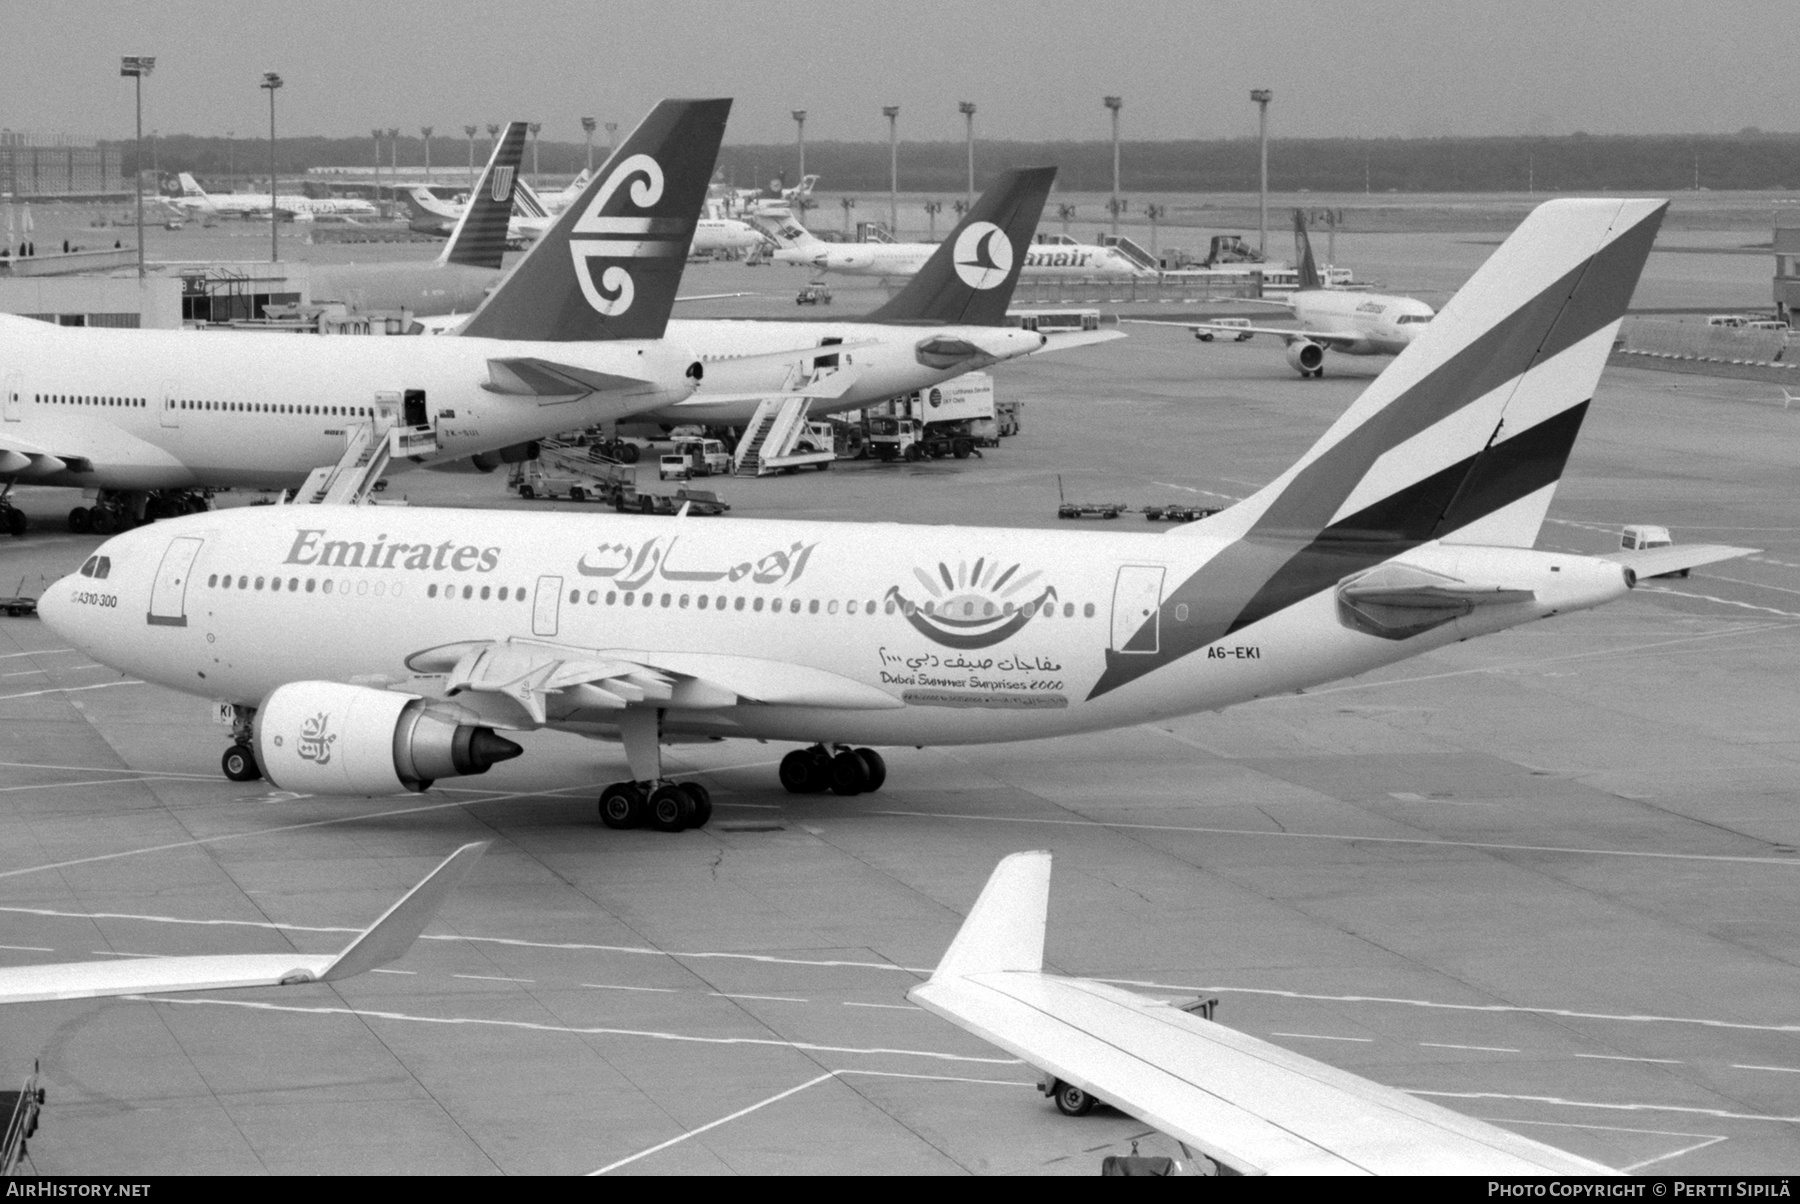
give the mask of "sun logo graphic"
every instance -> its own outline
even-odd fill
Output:
[[[886,594],[915,629],[939,645],[965,650],[994,646],[1021,631],[1034,615],[1051,611],[1058,595],[1053,587],[1040,584],[1041,572],[1020,573],[1022,565],[984,557],[973,562],[961,561],[954,567],[942,561],[933,573],[916,567],[912,572],[922,591],[916,599],[908,597],[897,585]]]
[[[664,173],[658,162],[648,155],[636,153],[618,165],[595,192],[594,198],[571,229],[569,247],[579,285],[590,307],[604,316],[618,316],[629,309],[636,293],[629,264],[636,259],[679,257],[685,260],[686,250],[682,219],[632,215],[628,210],[649,210],[664,197]]]
[[[301,736],[296,745],[296,753],[301,759],[315,762],[320,765],[329,764],[337,735],[328,732],[329,713],[323,712],[303,722]]]
[[[958,276],[968,287],[978,290],[992,289],[1003,283],[1013,268],[1014,254],[1010,240],[994,222],[972,222],[958,237],[954,247],[952,260]]]
[[[511,166],[503,166],[496,169],[490,184],[490,196],[494,202],[504,202],[510,198],[515,174],[515,168]]]

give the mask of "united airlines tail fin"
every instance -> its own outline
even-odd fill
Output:
[[[1003,325],[1011,298],[1057,170],[1053,167],[1004,170],[901,291],[865,320],[897,322],[938,322],[963,325]]]
[[[553,341],[661,338],[667,324],[731,106],[729,99],[663,100],[623,142],[585,190],[540,239],[459,331],[462,336]]]
[[[1298,270],[1299,288],[1303,290],[1317,290],[1327,287],[1317,266],[1309,236],[1305,212],[1297,207],[1294,211],[1294,232]]]
[[[461,217],[453,229],[438,262],[485,268],[499,269],[502,265],[515,194],[524,185],[517,177],[528,126],[525,121],[512,121],[499,139]],[[424,190],[409,190],[408,207],[417,216],[424,205],[409,193]]]

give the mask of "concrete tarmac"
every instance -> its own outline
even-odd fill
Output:
[[[889,751],[888,786],[858,799],[785,795],[774,776],[782,745],[676,747],[670,764],[710,786],[719,807],[710,828],[674,836],[603,829],[594,796],[625,771],[616,747],[535,733],[521,759],[418,796],[346,802],[225,782],[206,702],[132,681],[70,652],[35,620],[0,620],[0,965],[147,954],[334,950],[461,841],[497,842],[411,954],[384,971],[332,986],[12,1007],[0,1028],[0,1075],[22,1078],[40,1057],[50,1101],[31,1157],[42,1173],[1093,1173],[1147,1127],[1110,1109],[1071,1121],[1032,1090],[1033,1070],[904,1002],[948,943],[998,858],[1024,848],[1055,851],[1049,954],[1053,967],[1175,997],[1218,996],[1221,1022],[1625,1170],[1684,1174],[1781,1173],[1800,1165],[1800,812],[1797,808],[1800,526],[1792,504],[1800,421],[1770,385],[1613,368],[1605,376],[1543,531],[1541,546],[1604,552],[1624,522],[1662,523],[1680,540],[1751,544],[1760,554],[1642,586],[1624,602],[1442,650],[1351,682],[1143,728],[1012,746]],[[1384,363],[1333,358],[1323,381],[1297,380],[1270,343],[1200,344],[1182,331],[1134,327],[1130,339],[1000,369],[999,389],[1026,402],[1024,432],[978,460],[909,466],[842,463],[829,472],[718,485],[738,514],[1056,526],[1057,478],[1071,500],[1222,502],[1248,494],[1299,455]],[[0,588],[68,572],[99,542],[48,529],[0,549]],[[573,508],[505,498],[498,478],[410,473],[391,485],[415,503]],[[67,491],[27,491],[26,507],[47,520],[72,503]]]

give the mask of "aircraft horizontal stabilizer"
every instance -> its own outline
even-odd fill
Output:
[[[1127,333],[1116,329],[1107,330],[1046,332],[1046,344],[1033,354],[1040,354],[1065,350],[1127,338]]]
[[[402,956],[491,842],[475,842],[458,849],[338,955],[274,954],[183,956],[121,959],[117,961],[0,967],[0,1004],[115,996],[294,985],[316,981],[336,981],[366,972]]]
[[[655,383],[646,379],[601,372],[533,357],[489,359],[490,380],[482,387],[492,392],[521,396],[566,398],[590,393],[640,389]]]
[[[1761,549],[1716,545],[1697,544],[1693,545],[1675,545],[1610,553],[1601,558],[1623,565],[1641,578],[1649,578],[1678,572],[1722,561],[1758,553]]]
[[[1611,1169],[1191,1014],[1177,1006],[1094,981],[1046,974],[1041,969],[1051,857],[1046,851],[1012,855],[1001,862],[930,981],[910,990],[907,998],[1047,1073],[1154,1126],[1234,1171],[1249,1174],[1614,1174]]]

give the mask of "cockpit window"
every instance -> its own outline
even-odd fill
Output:
[[[95,569],[99,560],[99,556],[92,556],[79,568],[79,575],[86,577],[93,577]]]
[[[96,565],[92,576],[97,579],[106,579],[110,572],[110,558],[106,556],[98,556]]]
[[[1400,315],[1397,320],[1397,324],[1419,324],[1428,323],[1431,319],[1432,315]]]

